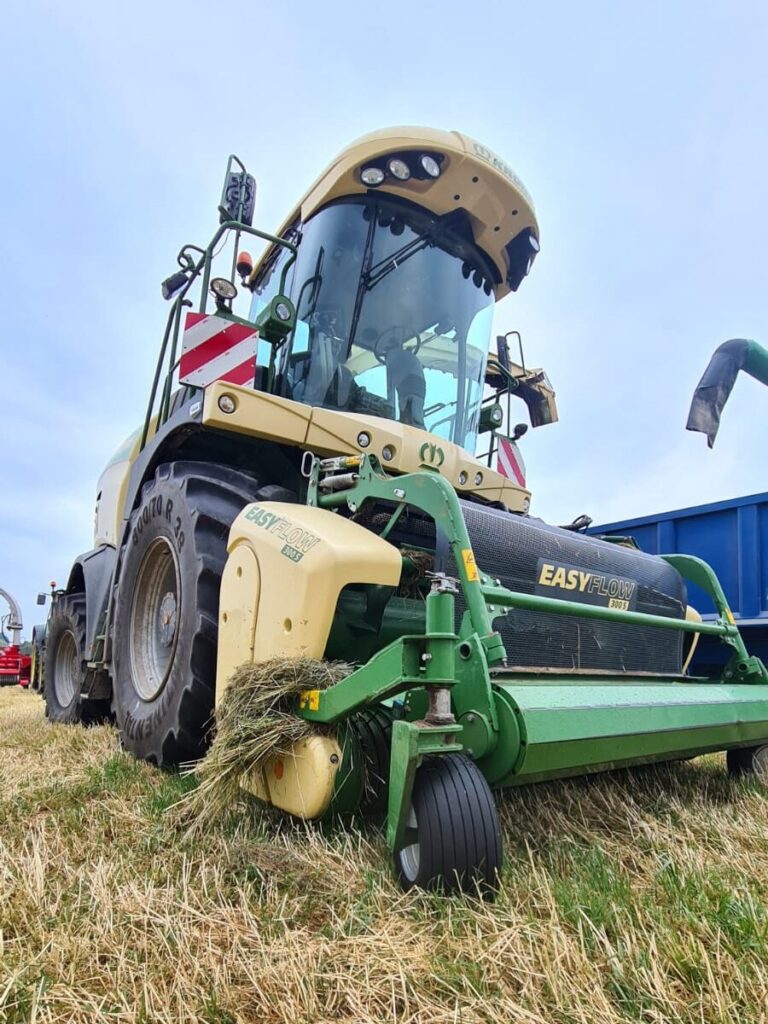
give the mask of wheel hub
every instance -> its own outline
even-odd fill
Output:
[[[160,640],[163,646],[168,647],[172,645],[175,634],[177,614],[177,607],[175,594],[171,592],[167,592],[163,598],[160,607]]]
[[[180,577],[176,552],[167,538],[158,536],[145,553],[137,575],[130,619],[130,653],[133,684],[140,698],[145,701],[155,700],[164,688],[171,670],[176,646],[180,591]]]
[[[67,708],[72,702],[77,691],[76,681],[78,677],[78,656],[77,645],[74,635],[68,630],[61,635],[57,646],[54,667],[54,689],[57,701],[62,708]]]
[[[420,847],[418,839],[418,824],[415,809],[411,805],[406,823],[406,834],[415,841],[403,847],[400,852],[400,860],[403,873],[411,883],[417,878],[420,864]]]

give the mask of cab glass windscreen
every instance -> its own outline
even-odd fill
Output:
[[[468,222],[457,216],[438,218],[408,204],[377,195],[328,205],[303,226],[291,295],[297,307],[297,327],[282,360],[283,395],[306,404],[387,418],[435,433],[474,452],[493,309],[493,269],[473,242]]]

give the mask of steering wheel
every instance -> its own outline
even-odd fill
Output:
[[[386,350],[382,344],[383,340],[394,331],[399,331],[401,334],[401,348],[404,342],[405,328],[401,325],[395,324],[381,332],[376,340],[373,349],[374,356],[380,364],[386,365]],[[421,347],[422,341],[420,334],[416,334],[416,344],[407,350],[416,355]]]

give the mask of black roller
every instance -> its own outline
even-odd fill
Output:
[[[364,759],[365,780],[360,808],[363,813],[374,813],[386,811],[388,802],[390,757],[392,725],[395,716],[392,708],[382,705],[371,705],[350,718],[350,724],[357,736]]]

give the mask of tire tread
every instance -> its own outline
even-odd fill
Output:
[[[179,644],[175,657],[183,657],[182,680],[175,683],[178,694],[159,726],[147,736],[131,740],[124,731],[126,712],[116,695],[115,704],[124,744],[138,756],[164,767],[199,758],[205,752],[213,711],[220,583],[227,555],[226,548],[231,523],[247,504],[260,499],[260,484],[254,475],[231,467],[202,462],[181,460],[158,466],[152,479],[144,484],[139,502],[132,515],[128,536],[132,534],[135,523],[153,492],[166,483],[176,486],[184,498],[193,533],[188,542],[194,545],[194,565],[191,579],[183,579],[182,586],[194,596],[195,610],[190,642],[183,648]],[[129,602],[131,595],[122,596],[119,579],[115,619],[115,632],[124,627],[120,625],[121,601]],[[121,563],[127,558],[125,547],[121,555]],[[114,673],[126,671],[113,665]]]
[[[418,823],[418,841],[420,849],[419,869],[415,879],[406,879],[398,854],[395,855],[395,866],[402,883],[407,889],[413,885],[450,892],[458,890],[477,891],[485,897],[492,897],[497,889],[502,862],[501,836],[493,796],[486,780],[473,761],[462,754],[446,754],[425,758],[417,773],[412,800]]]

